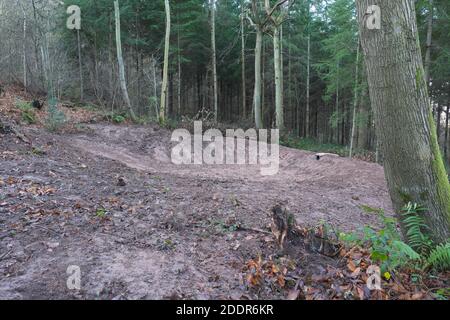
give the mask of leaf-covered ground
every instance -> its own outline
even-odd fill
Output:
[[[377,217],[360,209],[364,205],[391,211],[382,168],[372,163],[331,157],[317,161],[312,153],[286,148],[280,149],[281,165],[279,174],[271,177],[260,176],[258,166],[174,166],[170,160],[170,132],[157,126],[113,125],[102,121],[102,115],[82,109],[64,108],[70,125],[59,133],[50,133],[43,126],[45,111],[37,112],[37,125],[20,126],[32,143],[32,147],[11,134],[0,134],[0,298],[30,299],[185,299],[357,299],[364,298],[421,299],[432,298],[433,284],[421,282],[415,285],[406,273],[383,282],[383,292],[369,292],[365,289],[366,269],[369,263],[366,250],[343,251],[335,257],[330,257],[310,249],[301,238],[291,242],[287,251],[281,253],[268,229],[271,207],[278,202],[286,203],[299,226],[314,226],[322,221],[344,232],[356,231],[366,224],[377,227]],[[25,100],[27,96],[16,89],[8,92],[6,97],[0,100],[0,114],[20,122],[20,112],[16,110],[14,100],[19,96]],[[68,291],[66,270],[71,264],[81,267],[81,291]],[[443,280],[439,278],[435,280],[441,288]]]

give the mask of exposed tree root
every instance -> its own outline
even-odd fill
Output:
[[[11,133],[15,135],[22,141],[30,145],[32,145],[32,144],[31,140],[24,135],[14,124],[10,122],[6,122],[6,121],[0,118],[0,133],[6,134],[10,134]]]

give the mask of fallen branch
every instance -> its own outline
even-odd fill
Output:
[[[10,123],[6,123],[4,120],[0,119],[0,133],[6,133],[4,134],[12,133],[17,136],[20,140],[26,143],[31,145],[32,144],[31,140],[27,138],[24,134],[19,131],[14,124]]]
[[[245,231],[261,233],[265,234],[272,235],[272,233],[261,229],[248,227],[240,226],[236,229],[239,231]]]

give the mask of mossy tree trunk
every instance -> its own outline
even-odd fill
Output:
[[[403,205],[409,201],[419,203],[428,209],[425,219],[433,239],[440,242],[447,240],[449,236],[450,206],[450,187],[438,145],[435,125],[430,105],[418,37],[414,0],[357,0],[357,7],[361,41],[367,70],[370,96],[375,119],[377,135],[381,142],[381,151],[384,157],[384,167],[389,190],[396,212],[400,212]],[[372,18],[367,12],[370,5],[377,5],[381,10],[381,29],[371,29],[367,28],[367,20]]]

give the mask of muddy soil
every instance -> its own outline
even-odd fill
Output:
[[[235,230],[237,225],[252,229],[268,230],[270,208],[278,202],[286,203],[300,225],[315,225],[322,221],[344,231],[354,231],[367,224],[377,226],[377,216],[362,211],[361,204],[392,211],[382,168],[378,164],[326,156],[318,162],[313,153],[285,148],[280,149],[280,172],[273,176],[261,176],[259,166],[239,165],[219,166],[173,165],[170,160],[171,145],[170,132],[155,126],[117,126],[109,124],[93,124],[80,127],[77,133],[53,134],[37,127],[25,129],[28,136],[33,140],[34,150],[20,142],[13,135],[0,135],[0,299],[205,299],[284,298],[276,293],[256,293],[248,290],[242,276],[242,269],[247,260],[278,250],[272,236],[250,230]],[[322,268],[339,262],[332,259],[301,251],[307,267],[305,273],[314,273],[313,267]],[[79,266],[81,271],[81,290],[68,290],[66,269],[72,265]],[[122,176],[126,185],[117,183]]]

